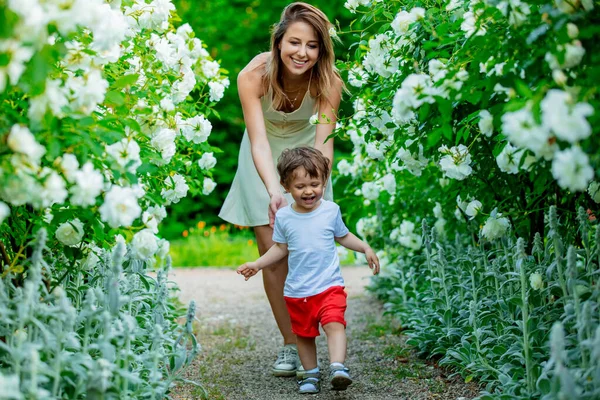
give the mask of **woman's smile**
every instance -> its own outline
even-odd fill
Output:
[[[303,74],[315,65],[319,57],[319,39],[313,27],[305,22],[298,21],[289,26],[279,45],[280,55],[287,72],[296,75]]]

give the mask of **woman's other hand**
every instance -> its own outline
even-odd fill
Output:
[[[278,210],[283,207],[287,206],[287,201],[284,196],[280,193],[276,193],[270,197],[270,202],[268,211],[269,219],[269,224],[272,229],[274,227],[275,215]]]

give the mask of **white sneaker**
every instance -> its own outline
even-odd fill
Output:
[[[273,365],[272,370],[272,374],[275,376],[285,377],[292,376],[296,376],[296,372],[299,362],[297,350],[297,346],[294,344],[289,344],[284,346],[279,350],[277,359]]]

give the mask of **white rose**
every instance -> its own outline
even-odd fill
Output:
[[[319,122],[319,116],[317,112],[316,114],[312,115],[309,119],[309,123],[312,125],[317,125]]]
[[[197,115],[192,118],[186,120],[182,122],[179,126],[180,131],[182,135],[187,139],[185,140],[198,144],[206,141],[210,135],[212,130],[212,125],[210,121],[206,119],[203,115]]]
[[[472,200],[467,206],[465,212],[465,213],[472,218],[469,219],[473,219],[478,214],[482,207],[482,203],[481,202],[477,200]]]
[[[214,102],[218,102],[223,97],[224,93],[225,87],[226,86],[219,82],[216,82],[212,81],[208,83],[209,89],[210,87],[209,93],[209,97],[210,101]]]
[[[169,253],[170,249],[170,242],[164,239],[159,239],[158,242],[158,250],[156,254],[160,259],[164,259]]]
[[[2,224],[5,219],[10,215],[10,209],[7,204],[3,203],[5,202],[0,202],[0,224]]]
[[[376,200],[379,196],[380,192],[380,188],[379,185],[375,182],[364,182],[362,186],[362,193],[364,198],[370,200]]]
[[[394,175],[390,173],[391,174],[387,174],[381,179],[383,186],[384,190],[386,190],[389,194],[394,195],[396,192],[396,182],[395,177]]]
[[[470,165],[471,161],[471,157],[466,146],[462,145],[456,146],[449,149],[444,145],[438,149],[442,154],[446,154],[440,159],[440,166],[445,176],[453,179],[462,180],[469,176],[472,172],[472,169]]]
[[[175,108],[175,106],[172,100],[168,98],[163,98],[160,102],[160,106],[164,111],[169,112],[174,110]]]
[[[157,252],[159,247],[156,237],[152,231],[148,229],[144,229],[136,233],[133,237],[131,244],[131,256],[138,259],[143,260],[147,260],[153,256]]]
[[[590,104],[582,102],[577,104],[567,92],[557,89],[553,89],[548,91],[545,97],[541,102],[542,116],[543,123],[546,128],[553,131],[558,138],[573,143],[588,138],[591,134],[592,130],[590,125],[586,118],[590,116],[594,113],[594,109]]]
[[[589,164],[589,157],[577,146],[570,147],[572,148],[556,152],[551,168],[552,174],[557,181],[560,187],[572,191],[582,191],[586,189],[589,183],[594,177],[594,170]]]
[[[46,167],[44,167],[40,173],[40,177],[43,181],[42,185],[36,187],[34,192],[31,193],[31,203],[36,208],[46,208],[54,204],[61,204],[64,202],[68,195],[66,188],[66,184],[64,180],[57,172]]]
[[[131,188],[121,187],[114,185],[106,195],[103,203],[99,210],[101,215],[101,219],[109,224],[113,228],[117,228],[123,226],[131,226],[135,219],[136,219],[140,216],[142,211],[137,201],[137,197],[134,190]]]
[[[168,163],[175,154],[176,152],[176,147],[175,142],[176,132],[172,129],[166,128],[162,128],[156,133],[150,142],[153,148],[160,152],[162,157],[164,161]]]
[[[463,1],[461,0],[452,0],[446,5],[445,10],[448,11],[452,11],[462,6],[463,5]]]
[[[56,229],[55,235],[58,241],[67,246],[74,247],[78,246],[81,242],[84,234],[84,229],[83,225],[80,220],[76,218],[76,219],[62,224]]]
[[[496,161],[501,171],[510,174],[514,174],[518,173],[521,159],[524,153],[524,150],[517,148],[513,146],[509,143],[507,143],[501,152],[496,158]]]
[[[116,161],[118,165],[124,168],[127,167],[128,172],[135,173],[137,169],[142,163],[140,157],[140,147],[136,141],[132,138],[122,138],[120,141],[105,147],[106,152]]]
[[[60,159],[60,167],[63,173],[69,182],[73,182],[75,174],[79,167],[79,163],[75,155],[71,154],[64,154]]]
[[[337,164],[337,168],[340,174],[343,176],[353,175],[353,171],[357,168],[355,168],[350,164],[348,160],[344,159],[343,159]]]
[[[203,60],[201,67],[202,67],[202,71],[204,75],[207,79],[210,79],[215,77],[218,75],[220,67],[218,62],[215,61]]]
[[[75,185],[71,187],[71,203],[85,207],[90,206],[95,204],[97,198],[102,191],[104,184],[103,176],[99,171],[95,170],[91,162],[87,162],[80,171],[75,172],[74,179]]]
[[[203,169],[208,170],[212,168],[216,165],[217,161],[215,157],[213,156],[213,152],[207,152],[202,155],[202,156],[200,160],[198,161],[198,165]]]
[[[92,243],[87,246],[87,254],[85,258],[82,262],[82,268],[85,270],[90,270],[94,268],[100,261],[99,254],[102,254],[102,249]]]
[[[508,229],[510,225],[508,218],[502,216],[494,210],[484,225],[481,231],[481,235],[491,241],[503,237]]]
[[[368,80],[368,75],[364,70],[364,69],[359,66],[355,67],[353,67],[350,71],[349,69],[348,78],[348,83],[353,86],[356,87],[362,87]]]
[[[409,31],[410,25],[416,21],[416,16],[403,10],[398,13],[393,21],[392,20],[391,26],[395,33],[399,36],[403,36]]]
[[[216,183],[211,179],[207,177],[205,177],[203,183],[203,195],[209,195],[215,189],[216,185]]]
[[[173,176],[167,177],[164,182],[166,188],[162,188],[161,195],[167,201],[166,205],[179,202],[180,199],[186,196],[188,191],[189,187],[186,183],[185,179],[181,174],[176,174]]]
[[[28,127],[16,124],[17,125],[13,125],[7,139],[7,144],[10,149],[17,153],[25,154],[33,160],[39,162],[42,157],[46,152],[45,147],[38,143]]]
[[[478,123],[479,128],[482,133],[487,137],[491,137],[493,133],[493,117],[489,111],[485,110],[481,110],[479,114],[480,119]]]

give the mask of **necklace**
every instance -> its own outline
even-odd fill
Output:
[[[287,93],[284,92],[284,94],[286,98],[290,104],[290,108],[293,109],[295,109],[295,105],[297,100],[298,100],[299,95],[302,91],[302,86],[301,86],[295,91],[291,93],[295,93],[295,95],[293,99],[290,99],[290,98]]]

